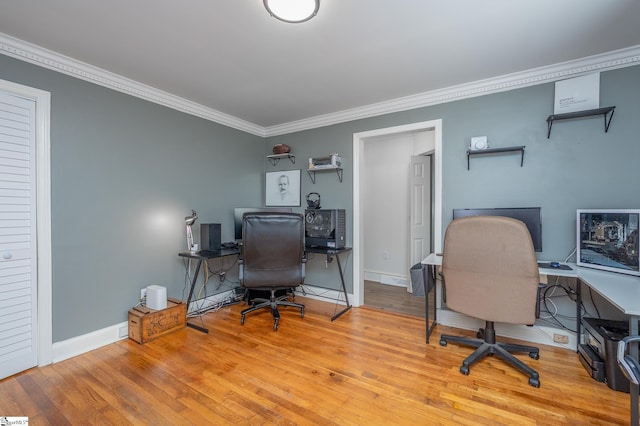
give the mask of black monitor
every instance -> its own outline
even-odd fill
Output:
[[[257,208],[234,208],[234,237],[236,241],[242,241],[242,221],[244,213],[253,212],[278,212],[291,213],[293,209],[285,207],[261,207]]]
[[[542,232],[541,207],[529,207],[525,208],[490,208],[468,209],[453,209],[453,220],[463,217],[485,215],[490,216],[500,216],[513,218],[524,222],[530,232],[534,248],[536,252],[542,252]]]

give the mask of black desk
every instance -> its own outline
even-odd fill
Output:
[[[321,247],[307,246],[304,251],[308,253],[325,254],[327,258],[325,263],[331,263],[334,257],[336,259],[341,282],[341,286],[345,296],[346,308],[334,315],[331,319],[332,322],[351,309],[351,306],[348,299],[348,295],[344,278],[344,275],[339,255],[343,253],[349,253],[352,249],[351,247],[333,248]]]
[[[197,260],[196,268],[192,280],[188,297],[186,302],[187,306],[187,310],[189,309],[191,300],[192,299],[197,280],[203,261],[215,258],[221,258],[227,256],[236,255],[240,255],[240,250],[237,246],[236,248],[223,248],[220,250],[216,250],[204,252],[197,252],[197,253],[185,251],[179,253],[178,256]],[[187,326],[195,329],[208,334],[208,329],[198,326],[187,321]]]

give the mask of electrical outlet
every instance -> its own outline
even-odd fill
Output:
[[[554,333],[553,336],[553,341],[557,343],[564,344],[568,344],[569,342],[569,336],[561,334]]]

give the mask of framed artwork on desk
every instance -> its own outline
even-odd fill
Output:
[[[296,170],[279,171],[271,172],[266,172],[265,183],[265,206],[301,206],[301,169]]]

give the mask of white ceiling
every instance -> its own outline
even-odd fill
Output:
[[[0,0],[0,33],[10,36],[177,96],[263,128],[267,128],[391,100],[640,45],[640,0],[322,0],[318,16],[303,24],[287,24],[270,17],[259,0]]]

